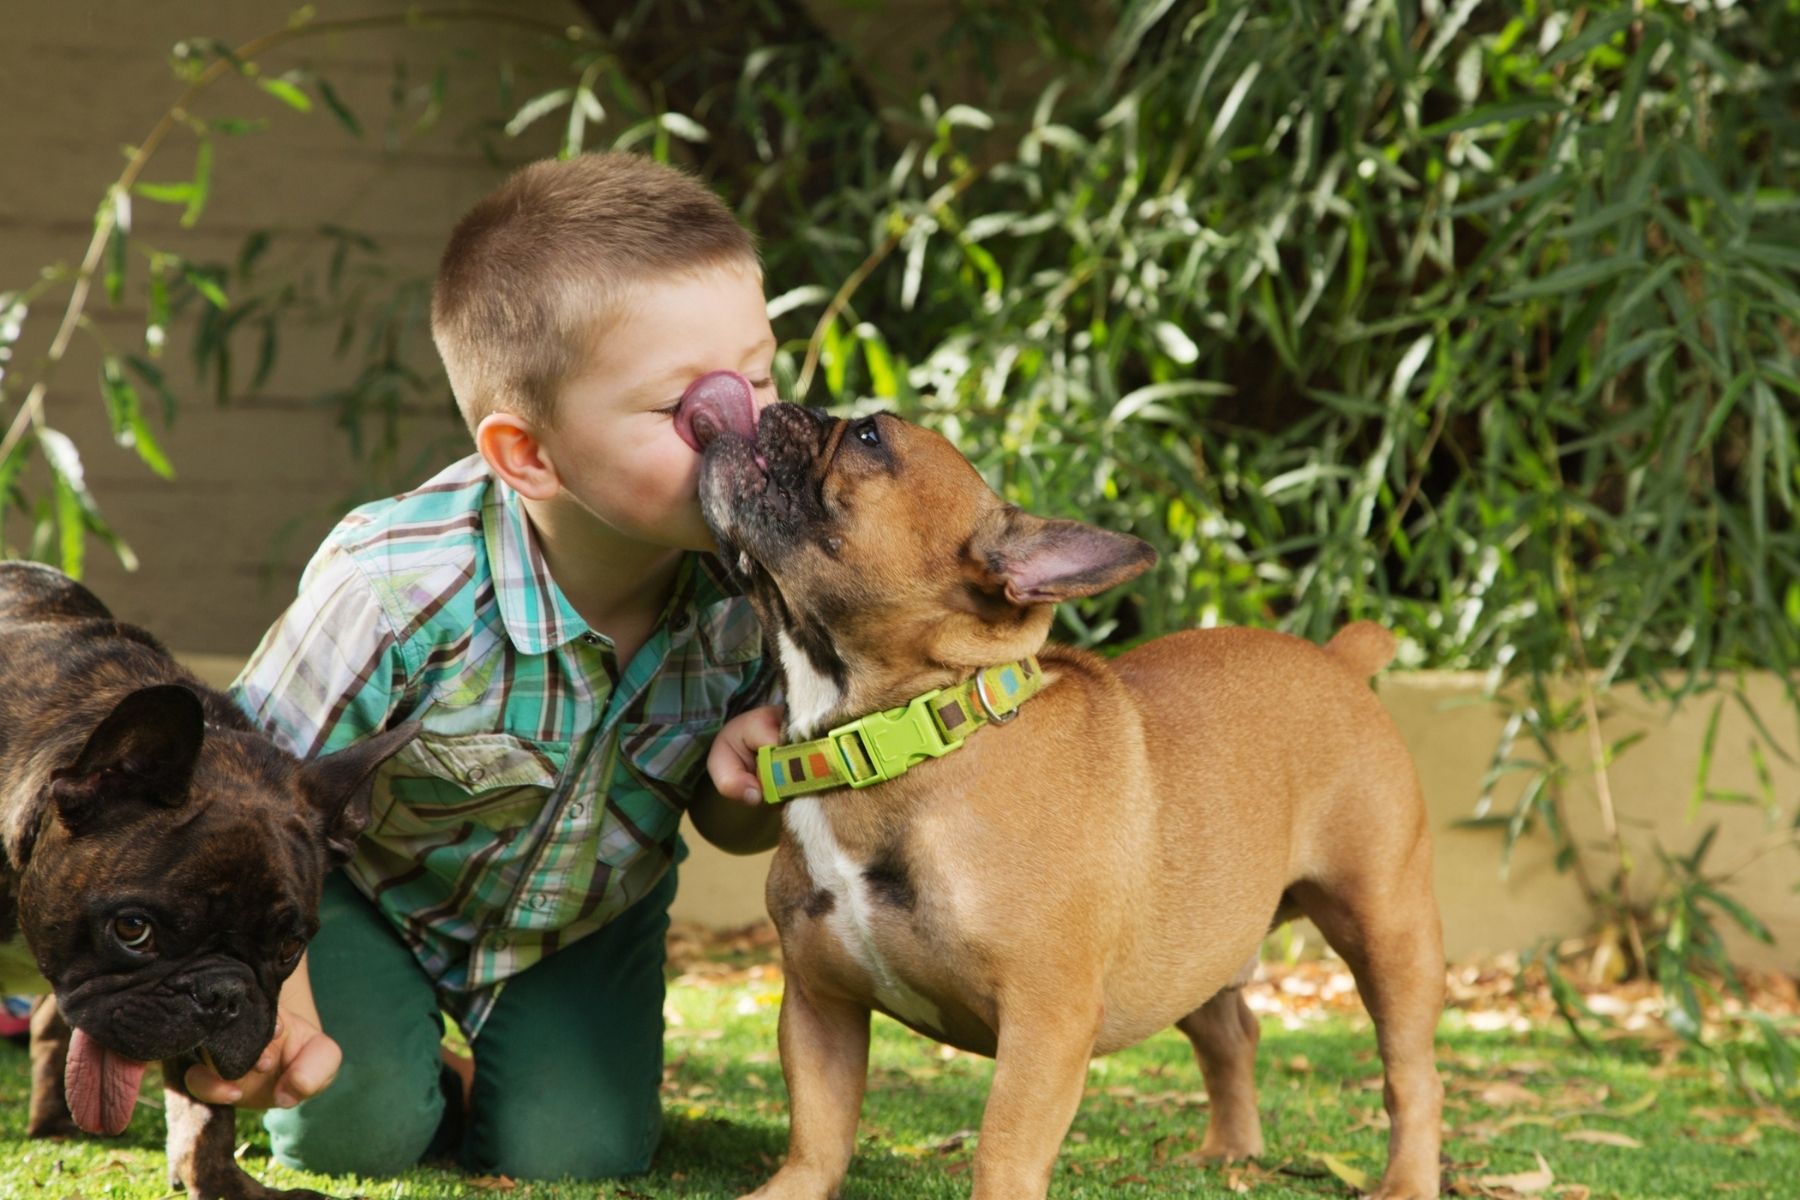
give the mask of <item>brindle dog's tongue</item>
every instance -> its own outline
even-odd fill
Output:
[[[722,432],[731,431],[753,441],[756,433],[756,415],[753,387],[743,375],[730,371],[714,371],[701,377],[684,392],[674,417],[676,431],[691,448],[700,453]]]
[[[79,1127],[90,1133],[117,1135],[125,1130],[134,1109],[146,1064],[119,1055],[103,1046],[79,1029],[74,1029],[70,1043],[65,1074],[65,1088],[72,1116]]]

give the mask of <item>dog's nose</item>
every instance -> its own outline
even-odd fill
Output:
[[[228,1020],[235,1019],[246,997],[246,990],[242,981],[230,976],[214,975],[195,978],[189,990],[195,1004],[204,1015]]]

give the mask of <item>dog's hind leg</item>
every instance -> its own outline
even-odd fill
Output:
[[[1391,1122],[1387,1168],[1371,1200],[1429,1200],[1439,1194],[1442,1088],[1435,1066],[1435,1032],[1443,1001],[1445,978],[1440,920],[1432,889],[1429,844],[1422,835],[1402,850],[1398,861],[1362,863],[1354,876],[1323,883],[1298,884],[1292,891],[1295,899],[1349,966],[1373,1020],[1385,1074],[1383,1101]]]
[[[1264,1150],[1254,1075],[1255,1056],[1260,1034],[1258,1021],[1245,1002],[1239,986],[1231,986],[1214,995],[1208,1002],[1176,1023],[1192,1044],[1205,1082],[1209,1105],[1208,1121],[1200,1152],[1203,1159],[1229,1161],[1260,1156]]]

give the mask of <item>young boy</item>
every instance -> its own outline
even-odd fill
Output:
[[[425,732],[378,775],[370,823],[345,871],[327,881],[319,933],[281,995],[282,1024],[254,1074],[232,1083],[196,1067],[187,1082],[200,1098],[264,1109],[276,1158],[326,1174],[386,1175],[448,1153],[476,1172],[538,1178],[615,1176],[646,1170],[659,1136],[664,943],[684,810],[707,840],[741,853],[771,846],[779,826],[755,793],[754,748],[780,736],[757,622],[723,577],[697,503],[698,458],[671,421],[685,388],[711,370],[740,371],[769,403],[774,348],[753,241],[712,193],[681,172],[629,154],[603,154],[527,166],[461,220],[444,254],[434,296],[432,330],[478,452],[406,494],[354,510],[306,568],[294,606],[272,627],[234,687],[234,697],[275,739],[302,756],[327,753],[404,719],[422,720]],[[474,1050],[472,1083],[441,1071],[441,1009],[459,1022]]]

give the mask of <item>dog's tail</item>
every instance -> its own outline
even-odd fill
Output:
[[[1397,641],[1390,632],[1373,621],[1354,621],[1334,635],[1324,648],[1360,678],[1371,677],[1390,663],[1397,652]]]

